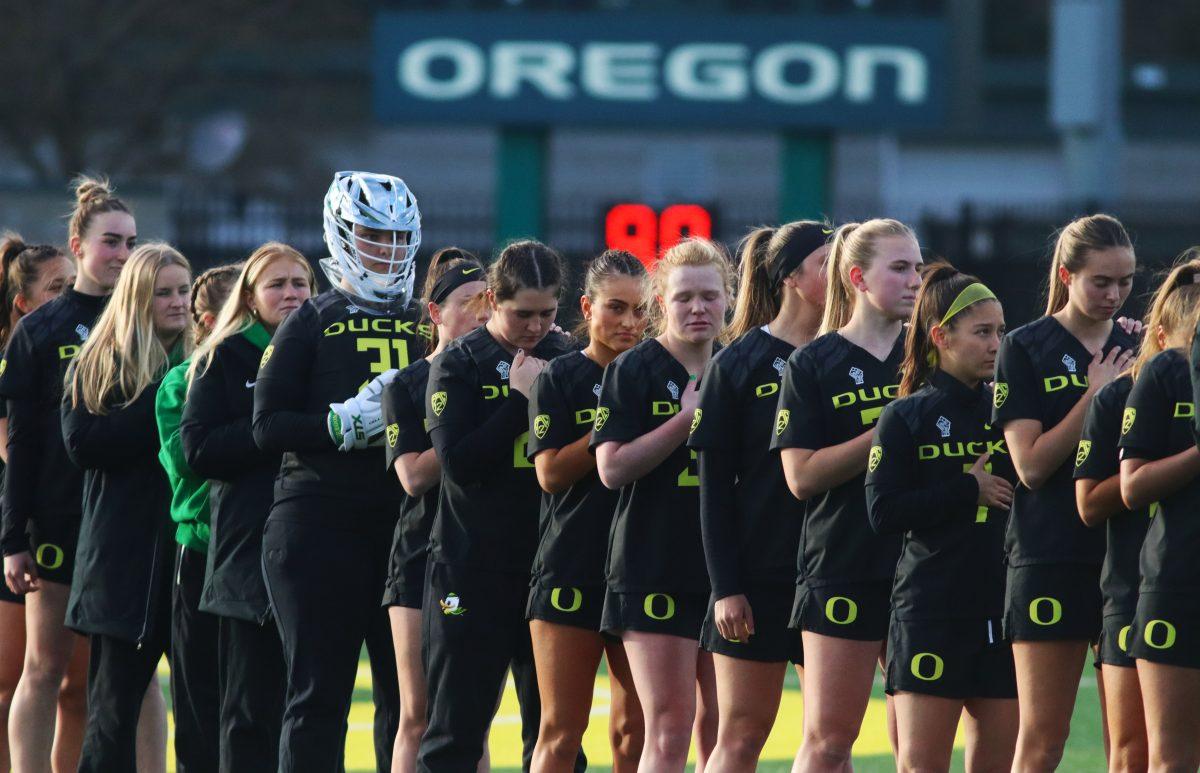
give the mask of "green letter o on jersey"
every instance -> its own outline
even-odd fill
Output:
[[[1038,625],[1045,626],[1055,625],[1062,620],[1062,605],[1057,599],[1050,597],[1038,597],[1031,601],[1029,607],[1029,617],[1032,622]],[[1048,616],[1043,614],[1046,606],[1050,607]]]
[[[915,654],[912,659],[910,665],[910,671],[915,677],[924,681],[930,682],[939,680],[942,676],[944,672],[944,662],[942,658],[934,653],[926,652]],[[922,673],[924,669],[923,664],[927,660],[932,662],[932,672],[929,676]]]
[[[853,623],[857,618],[858,608],[856,602],[849,598],[842,596],[833,596],[826,601],[824,612],[827,619],[831,622],[838,625],[848,625]],[[839,602],[844,602],[845,608],[845,615],[840,617],[837,615]]]
[[[662,621],[668,620],[674,617],[675,613],[675,601],[672,596],[664,593],[653,593],[645,595],[643,606],[643,610],[647,617],[655,620]],[[665,600],[665,611],[661,614],[655,613],[655,601],[660,598]]]

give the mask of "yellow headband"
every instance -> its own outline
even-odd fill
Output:
[[[954,300],[938,325],[943,327],[955,316],[972,304],[985,300],[998,300],[992,291],[981,283],[975,282],[964,288]]]
[[[975,282],[964,288],[954,300],[937,326],[945,327],[952,318],[971,305],[984,300],[998,300],[992,291],[981,283]],[[930,366],[937,366],[937,349],[931,349],[927,357],[928,362]]]

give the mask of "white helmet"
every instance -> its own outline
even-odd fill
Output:
[[[335,285],[345,280],[355,295],[365,300],[389,305],[406,304],[411,297],[415,278],[415,259],[420,243],[420,215],[416,198],[399,177],[365,172],[343,171],[336,173],[324,199],[323,217],[325,242],[334,260],[321,263]],[[356,237],[353,231],[355,225],[392,233],[389,242],[379,242]],[[387,266],[383,272],[367,268],[362,259],[359,247],[368,245],[375,250],[368,256],[372,263]],[[408,235],[405,242],[401,237],[402,232]]]

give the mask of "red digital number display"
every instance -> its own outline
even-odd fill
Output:
[[[648,267],[664,252],[685,238],[692,237],[712,238],[712,215],[706,207],[696,204],[673,204],[658,212],[648,205],[637,203],[620,203],[610,207],[605,216],[605,243],[607,248],[625,250],[636,256]]]

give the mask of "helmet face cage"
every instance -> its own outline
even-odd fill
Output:
[[[420,245],[420,215],[415,197],[401,179],[388,175],[359,172],[338,172],[325,196],[323,218],[326,244],[340,271],[342,279],[356,295],[366,300],[390,304],[405,303],[411,298],[415,277],[415,257]]]

